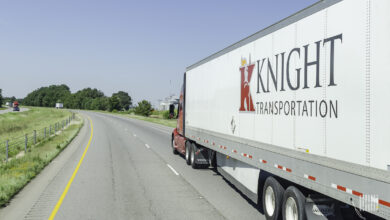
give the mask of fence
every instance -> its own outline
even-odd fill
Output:
[[[75,119],[75,112],[72,115],[65,119],[61,121],[47,126],[39,129],[34,130],[28,134],[26,134],[23,136],[15,137],[1,141],[0,144],[0,160],[7,162],[9,158],[17,155],[23,151],[23,149],[26,154],[31,148],[31,147],[52,136],[63,130],[65,128]]]

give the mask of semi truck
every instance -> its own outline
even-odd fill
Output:
[[[264,29],[186,68],[178,108],[177,127],[173,130],[171,145],[173,153],[184,155],[186,163],[194,168],[213,166],[226,180],[230,182],[248,198],[258,204],[267,219],[302,219],[379,218],[390,219],[390,105],[386,97],[390,94],[390,0],[323,0]]]
[[[14,101],[13,104],[13,111],[20,111],[19,106],[19,105],[18,101]]]

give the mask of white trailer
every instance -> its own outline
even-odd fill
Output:
[[[215,152],[219,171],[254,201],[262,200],[265,214],[269,220],[281,215],[288,219],[295,216],[299,219],[329,216],[331,207],[312,204],[310,213],[304,210],[311,194],[316,193],[354,207],[365,212],[390,220],[390,105],[386,98],[390,93],[390,0],[323,0],[188,67],[185,74],[183,96],[183,136],[192,147],[185,148],[193,151],[193,163],[200,163],[205,160],[200,151]],[[209,159],[216,161],[212,153]]]
[[[56,104],[55,108],[60,109],[64,108],[63,107],[63,103],[56,103]]]

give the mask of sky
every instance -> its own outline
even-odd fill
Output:
[[[67,84],[73,93],[86,87],[97,88],[109,96],[113,93],[121,90],[129,93],[135,102],[145,99],[155,104],[161,99],[171,94],[178,94],[181,86],[185,69],[200,60],[318,1],[316,0],[256,0],[238,1],[216,0],[170,0],[158,1],[145,0],[139,1],[125,0],[0,0],[0,87],[3,91],[3,96],[15,96],[22,99],[30,92],[40,87],[55,84]]]

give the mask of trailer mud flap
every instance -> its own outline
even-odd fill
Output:
[[[340,208],[339,204],[335,200],[324,198],[306,198],[305,210],[307,218],[307,219],[320,220],[339,220],[343,219],[341,216]]]
[[[197,145],[196,144],[195,159],[197,164],[205,165],[209,165],[209,154],[207,149],[202,147],[200,147]]]

